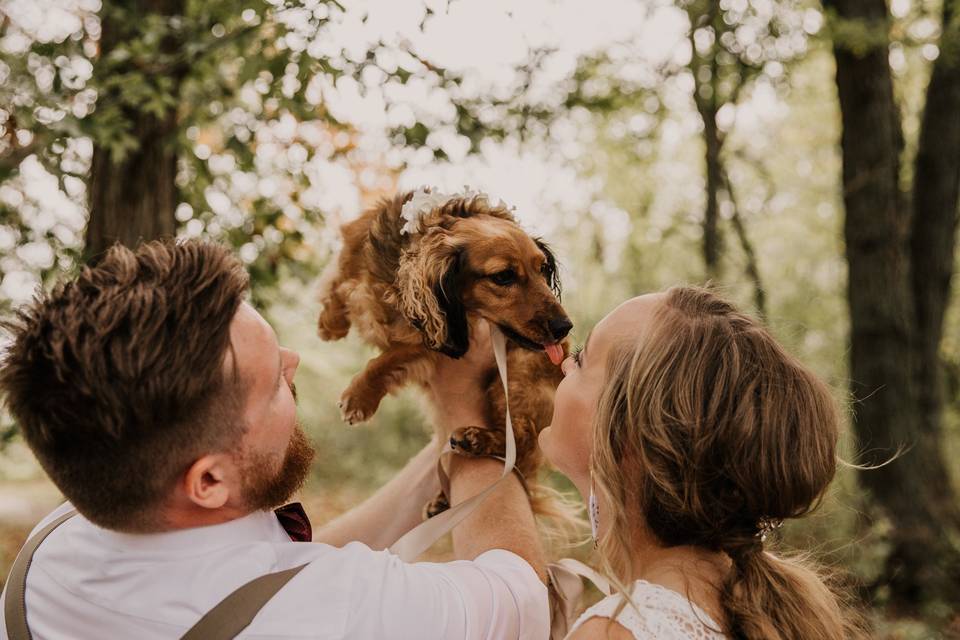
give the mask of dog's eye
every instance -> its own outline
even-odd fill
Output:
[[[540,271],[544,276],[549,276],[553,271],[549,262],[545,261],[542,265]]]
[[[517,275],[515,271],[511,269],[507,269],[493,274],[489,276],[494,283],[501,286],[507,286],[514,283],[516,281]]]

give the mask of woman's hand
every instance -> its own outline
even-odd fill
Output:
[[[435,419],[439,427],[445,435],[462,426],[485,426],[486,386],[496,366],[492,348],[489,323],[481,319],[471,326],[469,350],[459,360],[444,356],[440,358],[433,373],[427,382],[432,403],[436,411]]]

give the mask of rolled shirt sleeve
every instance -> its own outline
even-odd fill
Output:
[[[498,549],[486,552],[473,561],[460,561],[445,563],[405,563],[395,556],[386,552],[373,553],[376,558],[366,575],[357,575],[351,589],[350,602],[351,614],[348,618],[344,638],[504,640],[544,640],[549,637],[550,623],[546,588],[530,565],[516,554]]]

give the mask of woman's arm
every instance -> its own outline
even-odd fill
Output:
[[[432,441],[413,457],[401,471],[364,502],[326,524],[315,532],[313,540],[339,547],[353,541],[362,542],[373,549],[385,549],[421,521],[423,506],[439,492],[439,483],[436,467],[439,446],[436,440]]]

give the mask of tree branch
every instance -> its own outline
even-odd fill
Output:
[[[765,289],[762,282],[755,250],[746,230],[732,183],[725,168],[721,166],[720,172],[723,185],[732,206],[732,214],[731,221],[740,244],[746,258],[745,272],[754,286],[754,298],[757,311],[761,318],[767,318]]]

